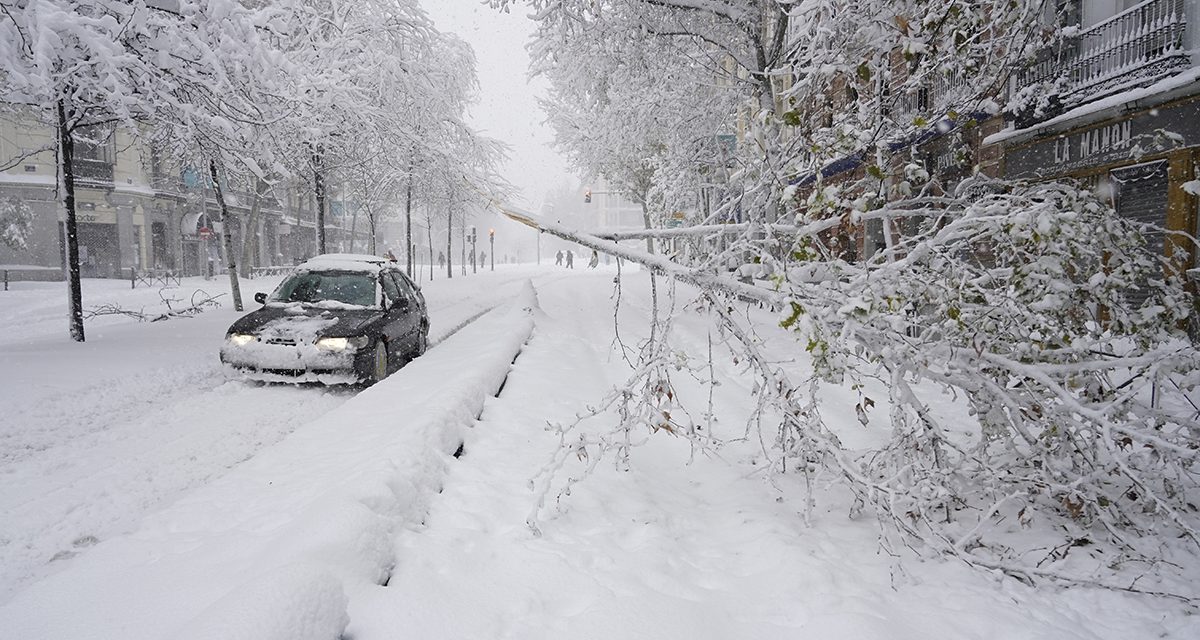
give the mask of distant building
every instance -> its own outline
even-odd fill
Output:
[[[601,177],[591,188],[591,202],[584,205],[584,213],[592,212],[591,219],[582,228],[603,231],[629,231],[645,229],[642,206],[624,195]]]
[[[225,264],[219,233],[220,214],[207,171],[178,166],[153,150],[150,146],[122,129],[91,128],[77,133],[74,166],[81,273],[85,277],[128,277],[129,269],[170,269],[185,275],[204,274],[211,260],[215,271]],[[64,261],[63,213],[57,197],[55,130],[31,117],[0,115],[0,161],[8,161],[42,148],[0,173],[0,201],[11,201],[32,210],[33,224],[26,250],[16,250],[0,245],[0,263],[60,267]],[[303,184],[283,182],[260,200],[252,266],[291,264],[316,254],[315,206],[312,190]],[[350,229],[354,222],[353,203],[331,198],[326,223],[329,251],[348,249]],[[243,230],[255,197],[254,186],[234,183],[225,188],[226,201],[237,222],[233,236],[241,258]],[[355,251],[367,247],[367,224],[361,219],[355,230]]]

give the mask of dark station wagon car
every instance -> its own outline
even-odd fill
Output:
[[[426,351],[428,341],[429,323],[425,301],[418,287],[390,261],[372,256],[345,254],[328,254],[315,257],[297,267],[269,296],[259,293],[255,300],[264,306],[234,322],[219,353],[222,362],[252,378],[271,381],[347,384],[377,382]]]

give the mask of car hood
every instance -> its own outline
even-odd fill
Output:
[[[367,326],[382,316],[382,311],[375,309],[324,309],[310,306],[292,305],[268,305],[241,318],[230,327],[229,333],[253,334],[268,337],[290,338],[299,341],[311,341],[324,336],[352,336],[361,333]]]

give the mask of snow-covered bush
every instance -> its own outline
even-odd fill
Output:
[[[22,250],[27,249],[27,241],[33,219],[31,208],[19,199],[9,198],[0,201],[0,242],[13,249]]]

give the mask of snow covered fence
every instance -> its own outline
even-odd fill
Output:
[[[337,638],[347,625],[347,593],[386,582],[394,564],[392,535],[402,523],[420,521],[441,484],[452,454],[483,408],[484,400],[499,391],[516,356],[531,334],[537,297],[529,282],[514,302],[463,328],[432,351],[330,413],[298,429],[290,438],[144,521],[136,532],[101,543],[59,572],[25,590],[0,609],[0,636],[46,639],[233,638],[296,640]]]

